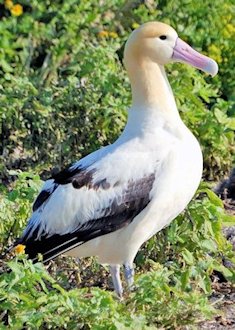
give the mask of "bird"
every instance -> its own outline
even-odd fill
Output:
[[[118,297],[122,297],[124,293],[120,272],[123,267],[127,288],[132,289],[134,281],[134,259],[141,246],[154,235],[169,224],[176,216],[182,212],[193,197],[200,183],[203,168],[202,153],[198,141],[182,121],[177,108],[174,96],[165,71],[165,65],[171,62],[179,62],[186,63],[213,76],[218,73],[218,65],[214,60],[198,52],[181,39],[173,28],[165,23],[155,21],[145,23],[133,31],[125,44],[123,62],[131,84],[132,102],[128,112],[126,126],[114,143],[100,148],[50,177],[44,184],[33,205],[32,214],[21,237],[15,242],[15,246],[24,245],[26,254],[34,261],[38,261],[39,253],[43,256],[44,263],[62,254],[78,258],[95,256],[101,264],[109,265],[114,289]]]

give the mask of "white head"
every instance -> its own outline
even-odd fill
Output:
[[[187,63],[199,69],[212,75],[213,76],[217,74],[218,70],[218,65],[214,60],[197,52],[186,43],[178,37],[177,33],[173,28],[166,24],[159,22],[150,22],[142,25],[131,34],[126,44],[124,52],[124,63],[127,68],[131,67],[131,62],[137,60],[140,65],[146,63],[146,61],[151,61],[163,65],[175,61]]]

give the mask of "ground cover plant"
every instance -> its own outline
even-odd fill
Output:
[[[1,262],[0,289],[0,301],[1,329],[43,329],[47,328],[72,329],[154,329],[159,328],[172,329],[195,324],[204,318],[211,318],[216,309],[216,304],[211,305],[209,299],[213,294],[213,282],[218,277],[233,283],[235,279],[234,264],[235,260],[231,245],[222,235],[222,227],[234,224],[234,217],[225,213],[222,202],[211,190],[208,181],[215,181],[227,174],[234,163],[235,98],[234,89],[234,73],[235,31],[233,18],[235,9],[233,1],[208,1],[124,1],[120,0],[102,1],[57,0],[53,1],[9,1],[0,1],[0,116],[1,120],[0,137],[0,180],[0,240],[1,254],[22,231],[31,211],[31,205],[45,177],[105,144],[112,143],[122,130],[126,119],[126,110],[130,103],[130,86],[121,62],[123,45],[129,34],[139,24],[153,20],[161,20],[174,26],[182,38],[198,49],[215,58],[220,65],[220,74],[212,80],[195,69],[179,64],[169,65],[167,69],[181,115],[187,125],[200,141],[204,156],[204,180],[195,197],[186,210],[170,226],[146,243],[136,258],[136,289],[120,303],[112,293],[107,279],[100,283],[106,271],[92,259],[79,264],[69,258],[65,263],[61,257],[47,269],[40,263],[33,265],[22,253]]]

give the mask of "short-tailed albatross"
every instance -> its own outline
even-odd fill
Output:
[[[115,142],[92,153],[47,180],[34,203],[32,215],[22,236],[16,243],[26,245],[25,251],[33,260],[37,260],[38,253],[42,254],[45,262],[63,253],[75,257],[97,256],[100,263],[109,264],[115,290],[118,296],[122,296],[123,291],[120,276],[120,266],[123,265],[125,277],[129,286],[133,285],[133,261],[141,245],[173,220],[187,205],[192,198],[199,184],[202,173],[202,154],[197,140],[184,124],[179,115],[171,88],[166,76],[164,65],[175,61],[187,63],[214,76],[219,71],[215,61],[197,52],[179,38],[175,30],[166,24],[158,22],[151,22],[142,25],[131,34],[125,46],[124,63],[131,83],[132,95],[132,104],[128,113],[128,121],[121,135]]]

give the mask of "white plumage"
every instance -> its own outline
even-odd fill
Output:
[[[128,122],[121,136],[112,144],[94,152],[53,177],[46,182],[34,205],[34,211],[22,237],[17,243],[26,244],[26,251],[32,259],[36,259],[37,253],[43,253],[45,261],[63,253],[78,257],[97,256],[100,263],[109,263],[115,289],[118,295],[123,295],[119,272],[120,265],[124,265],[124,269],[127,282],[131,286],[133,282],[133,262],[138,250],[143,243],[168,224],[184,209],[193,196],[200,182],[202,171],[202,155],[198,142],[182,121],[179,115],[173,95],[164,70],[164,64],[175,60],[187,62],[215,76],[218,68],[215,62],[193,50],[179,39],[176,32],[170,26],[157,22],[145,24],[132,33],[125,48],[124,61],[132,86],[133,106],[129,109]]]

